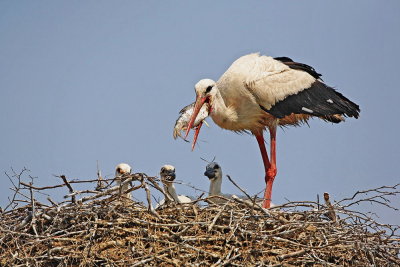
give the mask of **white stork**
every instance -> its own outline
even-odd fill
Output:
[[[189,203],[192,201],[189,197],[182,195],[177,195],[174,183],[175,177],[176,179],[175,167],[171,165],[163,165],[160,171],[160,177],[164,187],[164,193],[170,197],[174,202],[181,203]],[[167,201],[164,199],[159,202],[158,207],[164,204]]]
[[[223,175],[221,166],[217,163],[215,162],[211,162],[206,166],[206,170],[203,174],[208,177],[210,181],[209,194],[209,196],[222,196],[226,198],[231,199],[235,197],[244,201],[249,201],[250,199],[248,197],[235,195],[231,194],[226,194],[222,193],[221,189],[222,183],[222,179]],[[212,201],[219,204],[226,202],[222,199],[217,199]],[[257,204],[261,205],[262,199],[258,198],[256,200]],[[271,207],[275,206],[271,201]]]
[[[115,179],[118,185],[122,185],[120,184],[125,180],[127,175],[131,174],[132,170],[131,166],[125,163],[121,163],[117,165],[115,169]],[[129,184],[124,184],[121,189],[121,192],[126,192],[129,188]],[[133,198],[130,192],[128,193],[126,193],[125,197],[129,199]]]
[[[311,117],[317,117],[335,123],[343,121],[345,116],[358,118],[360,109],[358,105],[354,103],[332,88],[323,83],[315,69],[308,65],[296,62],[286,57],[273,58],[255,53],[243,56],[236,60],[220,78],[217,82],[209,79],[200,80],[195,86],[196,98],[194,112],[188,125],[185,138],[187,137],[201,107],[206,103],[210,106],[210,114],[214,122],[222,128],[238,132],[250,131],[256,137],[264,163],[266,188],[264,194],[263,208],[269,208],[271,199],[273,182],[277,173],[276,160],[276,126],[297,125],[307,121]],[[270,159],[267,153],[263,135],[265,128],[270,131]]]
[[[222,170],[219,164],[215,162],[211,162],[206,166],[206,170],[203,174],[208,177],[210,181],[209,193],[209,197],[216,196],[222,196],[229,199],[233,197],[233,195],[227,194],[223,194],[221,191],[222,181],[223,173],[222,175]],[[225,203],[226,201],[222,199],[218,198],[216,198],[212,200],[212,201],[218,204]]]

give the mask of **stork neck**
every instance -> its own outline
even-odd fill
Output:
[[[174,201],[178,203],[180,202],[177,194],[176,191],[175,187],[173,183],[169,184],[171,185],[164,185],[164,190],[167,195],[171,197]]]
[[[217,195],[221,195],[221,194],[222,176],[222,175],[216,178],[212,180],[211,179],[209,191],[209,196]]]
[[[231,107],[227,106],[225,101],[219,90],[216,90],[216,91],[212,97],[211,104],[212,109],[210,114],[215,123],[221,127],[227,129],[234,129],[235,125],[234,124],[237,120],[238,119],[237,112]]]
[[[217,87],[215,91],[215,92],[212,96],[212,112],[222,113],[226,111],[228,109],[222,96]]]
[[[127,183],[125,183],[122,187],[122,191],[127,190],[129,188],[129,184]],[[120,185],[125,181],[121,180],[122,178],[123,177],[119,177],[121,178],[116,181],[116,182],[118,186],[122,186]]]

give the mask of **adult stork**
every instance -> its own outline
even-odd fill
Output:
[[[222,128],[238,132],[250,131],[256,138],[260,149],[265,170],[265,176],[266,188],[264,194],[263,208],[270,208],[273,183],[277,173],[276,160],[276,134],[277,126],[298,125],[305,122],[312,117],[317,117],[329,122],[338,123],[344,120],[344,117],[353,117],[358,118],[360,109],[358,105],[348,99],[331,87],[327,86],[320,78],[321,74],[317,73],[314,68],[308,65],[296,62],[287,57],[274,58],[256,53],[243,56],[236,60],[220,78],[217,82],[209,79],[200,80],[195,86],[196,98],[194,111],[188,124],[185,139],[189,133],[200,109],[206,102],[210,107],[210,114],[214,122]],[[266,150],[263,132],[267,128],[270,133],[270,158]]]

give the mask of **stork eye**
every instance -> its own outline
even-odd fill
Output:
[[[205,93],[209,93],[213,87],[214,86],[208,86],[206,89]]]
[[[118,168],[115,170],[119,173],[122,171],[120,170],[122,169]]]

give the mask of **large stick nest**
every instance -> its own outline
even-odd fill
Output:
[[[378,224],[369,215],[352,210],[353,206],[365,201],[379,203],[389,207],[388,196],[398,196],[397,185],[357,192],[350,198],[331,204],[327,193],[324,204],[313,202],[291,202],[268,210],[262,209],[254,199],[219,199],[223,204],[212,203],[213,199],[200,197],[192,203],[186,204],[170,203],[157,210],[153,208],[151,190],[160,190],[155,178],[140,174],[127,175],[123,184],[137,179],[139,185],[129,190],[145,190],[148,200],[143,202],[126,199],[118,186],[105,188],[98,185],[96,190],[74,191],[72,185],[81,181],[69,181],[62,175],[63,184],[39,188],[22,181],[22,173],[14,173],[10,179],[14,179],[14,195],[5,209],[0,215],[0,266],[180,266],[184,265],[215,266],[400,266],[398,226]],[[34,198],[36,193],[64,186],[69,190],[68,201],[58,203],[48,197],[50,204],[44,204]],[[93,188],[96,181],[85,181]]]

